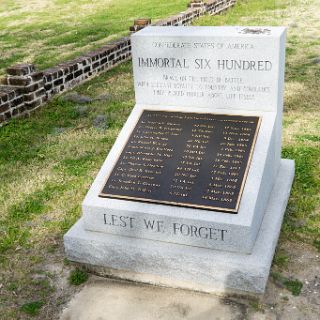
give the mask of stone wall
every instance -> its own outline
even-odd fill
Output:
[[[125,37],[107,44],[101,48],[83,55],[80,57],[40,72],[35,69],[34,65],[30,64],[19,64],[6,69],[7,75],[1,80],[0,89],[0,127],[10,119],[22,116],[28,116],[30,113],[46,103],[51,97],[75,86],[82,82],[131,58],[131,46],[129,37]],[[152,24],[159,26],[177,26],[188,25],[194,20],[207,13],[214,15],[226,10],[235,4],[237,0],[209,0],[205,2],[201,0],[194,0],[189,3],[187,10],[178,14]],[[130,28],[131,32],[135,32],[150,24],[151,19],[137,19],[134,26]]]

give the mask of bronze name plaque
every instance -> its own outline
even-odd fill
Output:
[[[145,110],[138,121],[112,171],[100,195],[102,197],[107,197],[206,209],[237,213],[260,124],[260,116],[247,116],[215,114],[189,113]]]

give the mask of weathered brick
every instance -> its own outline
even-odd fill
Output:
[[[69,74],[67,73],[72,72],[78,70],[79,67],[77,62],[72,60],[73,61],[70,61],[61,65],[62,66],[61,68],[64,72],[64,74]]]
[[[7,101],[8,101],[8,94],[4,92],[0,92],[0,102],[3,103]]]
[[[3,95],[4,94],[1,99],[1,100],[5,102],[5,101],[9,101],[15,98],[16,94],[19,94],[20,90],[20,89],[17,88],[12,86],[0,86],[0,91]]]
[[[32,81],[31,77],[13,76],[8,76],[7,79],[7,81],[9,85],[20,86],[27,86],[31,84],[32,82]]]
[[[43,80],[44,75],[43,72],[35,72],[34,74],[33,72],[30,76],[34,82],[41,80]]]
[[[37,90],[42,87],[44,87],[44,85],[43,81],[41,82],[40,80],[40,82],[33,84],[32,84],[28,86],[23,88],[23,92],[26,93],[33,92]]]
[[[5,120],[9,120],[11,117],[11,112],[7,112],[3,114],[5,115],[4,116]]]
[[[108,62],[108,57],[106,57],[101,60],[101,64],[104,64]]]
[[[61,78],[54,81],[54,86],[58,86],[62,84],[63,82],[63,78]]]
[[[95,51],[91,52],[90,52],[85,55],[85,57],[90,59],[92,63],[93,62],[97,60],[98,58],[99,60],[99,53]]]
[[[151,19],[149,18],[139,18],[134,20],[134,25],[145,26],[151,24]]]
[[[21,114],[25,112],[26,110],[26,106],[24,105],[19,107],[18,108],[20,114]]]
[[[99,68],[100,62],[97,62],[92,65],[92,69],[96,69],[98,66]]]
[[[53,88],[50,93],[51,94],[53,95],[59,93],[59,91],[60,93],[59,88]]]
[[[22,76],[27,75],[34,72],[35,70],[35,66],[32,64],[17,64],[6,69],[6,71],[8,75],[17,76]]]
[[[33,100],[35,101],[25,103],[26,108],[27,110],[31,110],[41,105],[41,99],[37,99],[39,100]]]
[[[8,92],[8,97],[9,101],[15,98],[16,94],[16,92],[14,91],[10,91],[12,92]]]
[[[13,117],[18,115],[19,113],[18,109],[13,109],[11,113]]]
[[[81,56],[77,58],[70,61],[70,63],[74,64],[72,65],[77,65],[79,68],[79,66],[83,66],[83,64],[84,60]]]
[[[33,91],[32,93],[31,93],[24,95],[24,98],[26,102],[30,102],[34,100],[35,100],[35,95]]]
[[[38,97],[40,97],[46,95],[46,90],[43,88],[41,88],[41,89],[35,92],[35,96]]]
[[[78,70],[78,71],[74,73],[74,77],[76,78],[83,74],[83,70]]]
[[[52,83],[48,83],[47,85],[46,83],[44,87],[47,92],[49,90],[52,89],[53,85]]]
[[[58,65],[59,69],[57,72],[57,77],[54,79],[62,77],[59,74],[60,70],[63,74],[64,75],[65,75],[69,73],[70,72],[72,72],[72,68],[70,68],[69,64],[65,63],[61,64]]]
[[[0,123],[4,122],[5,120],[5,116],[2,114],[0,114]]]
[[[47,84],[47,82],[51,82],[52,80],[52,75],[50,74],[44,76],[44,80]]]
[[[74,77],[74,76],[71,72],[70,74],[66,76],[65,81],[66,82],[67,82],[73,79]]]
[[[84,67],[87,66],[88,62],[88,60],[84,58],[83,58],[81,62],[78,63]]]
[[[87,58],[86,58],[82,56],[81,56],[77,59],[76,60],[78,64],[79,68],[86,66],[88,63],[88,62]]]
[[[2,77],[4,78],[0,78],[0,85],[6,85],[4,86],[9,85],[7,77]]]
[[[128,37],[124,37],[116,41],[114,41],[114,44],[116,44],[118,48],[121,48],[128,45],[129,43],[130,45],[130,38]]]
[[[83,73],[87,73],[91,70],[91,66],[86,66],[83,71],[85,72]]]
[[[193,0],[189,2],[188,7],[193,8],[203,8],[205,7],[205,3],[201,0]]]
[[[166,26],[167,25],[167,21],[168,20],[165,19],[161,20],[153,24],[155,26]]]
[[[10,104],[9,103],[5,103],[5,104],[0,105],[0,113],[3,113],[9,110]]]
[[[50,77],[50,78],[49,82],[50,81],[54,80],[58,78],[58,74],[60,70],[60,68],[58,67],[53,67],[55,68],[51,68],[44,71],[44,76],[46,77]]]
[[[25,87],[14,87],[15,97],[18,96],[23,95],[25,91],[24,92]]]
[[[109,44],[102,47],[102,48],[107,55],[114,51],[115,50],[117,50],[117,45],[115,44]]]
[[[102,49],[100,52],[99,57],[101,59],[102,59],[107,56],[107,50]]]
[[[24,98],[25,97],[22,96],[18,97],[11,102],[11,103],[13,106],[17,106],[23,103],[24,102]]]

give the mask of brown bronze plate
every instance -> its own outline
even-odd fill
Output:
[[[237,213],[260,124],[260,117],[219,114],[190,113],[159,111],[144,110],[129,138],[104,186],[100,196],[105,197],[115,198],[214,210],[233,213]]]

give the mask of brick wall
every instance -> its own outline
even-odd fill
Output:
[[[0,122],[5,122],[11,118],[20,116],[26,114],[30,111],[35,109],[47,101],[47,96],[44,87],[43,72],[36,72],[33,65],[29,64],[20,64],[7,69],[7,76],[2,81],[3,85],[0,85]]]
[[[58,66],[48,69],[43,72],[44,87],[48,98],[65,90],[71,88],[93,76],[101,72],[112,68],[122,62],[128,60],[131,56],[131,46],[129,36],[110,43],[92,52],[90,52],[78,58],[58,65]]]
[[[52,68],[39,72],[35,68],[33,64],[19,64],[7,69],[7,75],[1,80],[0,89],[0,126],[12,118],[27,116],[33,111],[46,103],[51,97],[75,86],[82,82],[131,58],[131,46],[129,37],[125,37],[107,44],[101,48],[83,55],[80,57],[60,64]],[[162,26],[177,26],[188,25],[194,20],[207,13],[213,15],[226,10],[235,4],[237,0],[208,0],[205,2],[201,0],[194,0],[189,3],[187,10],[178,14],[157,22],[153,25]],[[137,19],[134,25],[130,29],[133,33],[152,23],[150,19]]]

